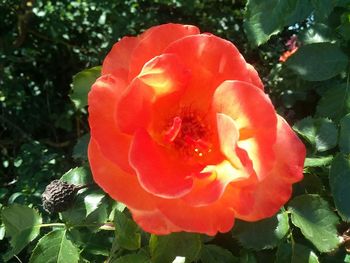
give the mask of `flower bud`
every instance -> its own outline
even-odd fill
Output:
[[[43,207],[48,213],[62,212],[68,209],[73,203],[77,193],[82,187],[58,180],[53,180],[46,188],[42,195],[42,199]]]

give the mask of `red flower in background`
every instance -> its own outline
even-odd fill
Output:
[[[287,41],[286,45],[288,48],[288,50],[283,53],[280,57],[279,60],[280,62],[284,62],[292,55],[298,50],[297,41],[297,37],[298,36],[294,35]]]
[[[179,231],[197,232],[214,235],[218,232],[227,232],[233,227],[235,217],[252,222],[274,215],[290,197],[292,184],[302,179],[302,171],[306,149],[282,117],[277,115],[268,97],[263,91],[263,85],[255,69],[247,63],[232,43],[210,34],[201,34],[196,27],[176,24],[167,24],[150,28],[138,37],[125,37],[115,44],[103,62],[102,75],[94,84],[89,95],[89,122],[91,130],[91,140],[89,146],[89,159],[94,179],[111,197],[126,204],[138,224],[146,231],[157,234],[166,234]]]

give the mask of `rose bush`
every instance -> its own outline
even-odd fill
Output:
[[[255,69],[247,63],[233,44],[211,34],[200,34],[197,27],[177,24],[166,24],[150,28],[138,37],[125,37],[115,44],[103,62],[102,75],[93,85],[88,98],[91,135],[88,154],[94,180],[113,198],[126,204],[136,222],[146,231],[157,234],[165,234],[181,231],[196,232],[214,235],[218,232],[228,232],[232,227],[236,217],[250,222],[273,216],[291,196],[292,184],[302,179],[302,170],[305,157],[305,147],[291,129],[284,119],[277,114],[270,100],[263,90],[263,85]]]

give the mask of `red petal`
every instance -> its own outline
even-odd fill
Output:
[[[169,200],[168,202],[164,202],[158,205],[161,212],[172,222],[184,231],[191,232],[203,233],[208,235],[213,236],[220,232],[224,233],[229,231],[232,227],[234,223],[234,212],[231,208],[222,205],[218,202],[208,206],[198,207],[193,207],[189,205],[184,201],[180,200]]]
[[[139,42],[139,38],[135,37],[124,37],[114,45],[111,50],[107,55],[103,62],[102,69],[102,75],[108,74],[112,74],[126,81],[128,80],[129,67],[130,59],[132,53],[134,49]]]
[[[122,131],[128,133],[132,133],[138,128],[144,128],[151,123],[150,122],[154,111],[158,115],[162,115],[162,113],[168,113],[171,107],[177,106],[177,102],[184,91],[189,77],[189,73],[180,62],[177,57],[171,54],[166,54],[154,58],[144,66],[139,76],[132,82],[119,101],[117,113],[118,124]],[[163,103],[158,103],[160,99]]]
[[[206,108],[211,100],[213,94],[216,88],[225,80],[250,80],[245,60],[234,45],[230,42],[222,39],[213,35],[203,34],[186,37],[173,43],[163,52],[165,53],[173,53],[177,55],[187,68],[194,72],[190,82],[189,87],[183,100],[200,108]]]
[[[129,80],[131,80],[139,74],[144,64],[148,61],[154,57],[159,55],[163,53],[164,49],[171,43],[177,40],[187,36],[192,35],[199,34],[199,29],[195,26],[176,24],[165,24],[153,27],[144,32],[140,37],[141,38],[140,42],[135,49],[133,53],[131,58]]]
[[[226,115],[218,113],[217,116],[217,121],[218,135],[222,153],[228,158],[228,160],[224,160],[215,165],[208,165],[201,173],[210,174],[210,176],[205,176],[196,177],[194,181],[194,186],[190,193],[181,198],[187,202],[187,203],[193,206],[200,206],[207,205],[216,201],[221,198],[225,190],[229,183],[249,179],[249,178],[253,172],[251,162],[249,158],[241,160],[241,153],[237,148],[237,143],[239,136],[238,131],[232,119]]]
[[[94,139],[91,139],[89,145],[88,151],[89,161],[93,176],[95,182],[114,199],[126,204],[130,208],[144,210],[155,210],[155,202],[156,198],[145,191],[139,185],[136,175],[127,173],[105,157],[97,143]]]
[[[264,86],[257,72],[253,66],[247,63],[247,65],[246,65],[249,72],[250,80],[250,82],[259,88],[263,90],[264,90]]]
[[[231,117],[234,121],[239,130],[240,138],[238,142],[238,147],[246,151],[253,163],[254,169],[260,181],[265,177],[267,172],[271,169],[274,159],[273,145],[276,139],[276,134],[277,118],[272,104],[268,97],[264,94],[262,90],[251,84],[239,81],[225,81],[219,86],[215,92],[213,100],[213,105],[214,111],[225,114]]]
[[[155,143],[145,130],[140,129],[135,134],[131,148],[129,157],[131,165],[136,171],[140,183],[145,190],[157,196],[165,198],[178,198],[188,193],[192,189],[193,181],[193,176],[203,168],[196,165],[188,165],[182,157],[178,158],[177,154],[166,148]]]
[[[130,209],[131,212],[134,220],[143,230],[153,234],[160,235],[164,235],[169,234],[173,232],[178,232],[182,231],[182,229],[178,227],[168,220],[159,210],[145,211],[140,210]]]
[[[88,96],[89,123],[91,131],[92,138],[94,138],[101,148],[102,153],[110,160],[114,162],[123,169],[130,172],[131,168],[128,161],[128,153],[131,141],[131,137],[123,133],[119,130],[115,120],[115,115],[117,103],[119,99],[121,91],[125,88],[125,84],[122,80],[114,78],[110,75],[105,75],[101,77],[94,83]]]
[[[273,168],[264,180],[256,185],[242,189],[246,194],[251,196],[254,200],[254,204],[247,213],[237,214],[238,218],[248,221],[256,221],[274,215],[290,198],[292,191],[292,184],[303,179],[303,168],[306,152],[305,147],[282,117],[278,116],[278,132],[277,141],[274,148],[276,159]]]

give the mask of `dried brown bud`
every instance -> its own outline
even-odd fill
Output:
[[[62,212],[68,209],[73,203],[77,193],[82,187],[81,187],[58,180],[54,180],[47,186],[43,194],[42,193],[42,198],[43,208],[50,213]]]

